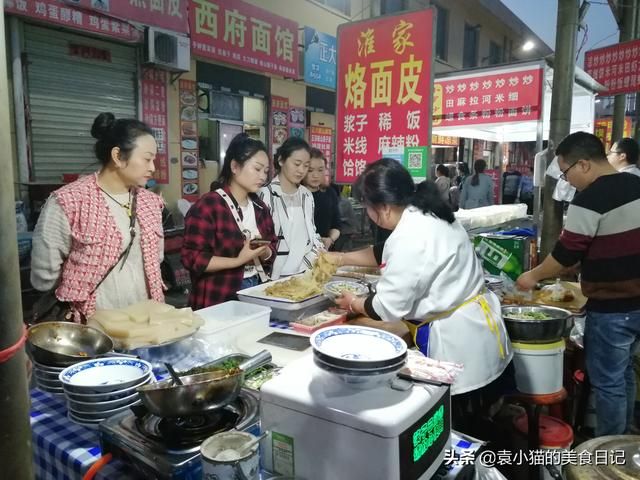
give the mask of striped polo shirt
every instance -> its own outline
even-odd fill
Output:
[[[586,309],[598,312],[626,312],[640,309],[640,177],[627,173],[618,173],[599,177],[584,190],[576,195],[567,212],[566,223],[552,254],[557,261],[567,267],[581,263],[581,285],[583,294],[588,298]]]

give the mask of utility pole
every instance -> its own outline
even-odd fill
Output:
[[[4,172],[0,177],[0,258],[0,351],[6,350],[18,343],[23,334],[23,325],[20,288],[19,262],[15,213],[15,198],[13,180],[13,159],[11,150],[9,108],[0,108],[0,171]],[[1,478],[31,480],[33,476],[32,467],[31,432],[29,420],[29,409],[30,405],[24,348],[19,348],[16,353],[0,365],[0,465],[2,469]],[[0,7],[0,105],[9,106],[9,99],[4,10]]]
[[[576,41],[579,23],[579,0],[558,0],[558,8],[556,32],[555,55],[553,62],[554,73],[553,78],[550,118],[549,146],[546,161],[547,168],[555,156],[554,152],[556,147],[562,139],[570,133],[573,88],[575,71]],[[546,175],[543,193],[543,214],[541,234],[541,258],[545,258],[552,250],[562,230],[563,204],[552,199],[552,197],[557,181]]]
[[[620,9],[620,14],[618,17],[622,20],[618,23],[620,30],[619,39],[620,43],[634,39],[636,31],[636,21],[638,6],[638,0],[626,0],[623,2],[619,2],[617,8]],[[624,124],[626,112],[626,94],[622,94],[614,96],[614,108],[611,141],[614,142],[624,136]],[[604,147],[609,148],[610,144]]]

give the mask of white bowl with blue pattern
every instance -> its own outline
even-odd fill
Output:
[[[152,367],[150,363],[143,360],[127,357],[106,357],[77,363],[63,370],[59,375],[59,379],[65,390],[78,393],[104,393],[126,389],[143,381],[152,375]]]
[[[406,342],[396,335],[382,330],[368,327],[344,325],[339,325],[320,329],[312,334],[310,341],[314,351],[321,354],[323,361],[341,368],[384,368],[397,363],[406,356],[407,348]]]

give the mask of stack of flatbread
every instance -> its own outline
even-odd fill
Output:
[[[115,343],[115,348],[127,350],[163,344],[187,337],[195,332],[203,324],[203,320],[193,312],[191,308],[177,309],[173,306],[157,302],[153,300],[148,300],[119,310],[97,310],[93,316],[89,318],[87,324],[102,331],[111,337]]]

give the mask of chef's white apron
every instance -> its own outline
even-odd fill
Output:
[[[481,388],[499,377],[511,360],[513,355],[510,341],[502,318],[499,299],[491,291],[484,291],[452,309],[428,318],[421,322],[405,321],[418,348],[427,356],[433,359],[464,364],[464,369],[450,389],[453,396]]]

